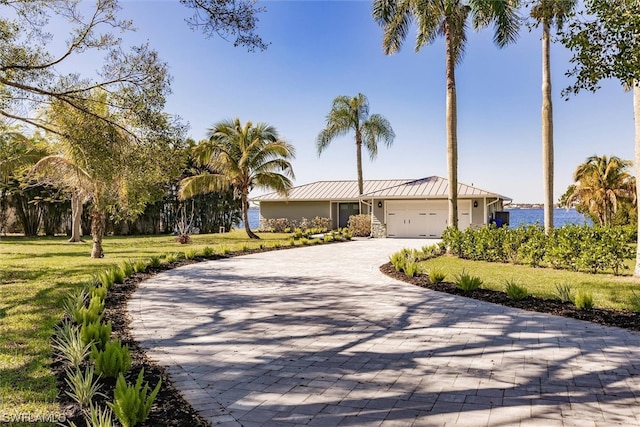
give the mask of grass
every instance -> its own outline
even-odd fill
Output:
[[[148,263],[150,257],[164,255],[188,248],[199,252],[208,246],[216,253],[221,253],[223,248],[235,251],[242,247],[257,248],[262,243],[285,245],[289,236],[283,233],[263,233],[261,241],[251,241],[243,231],[238,230],[230,233],[202,235],[192,235],[192,243],[185,246],[175,242],[173,236],[128,236],[106,237],[104,241],[105,258],[99,259],[90,259],[91,239],[85,237],[86,242],[73,244],[66,243],[66,237],[40,237],[36,238],[0,237],[0,346],[0,420],[5,416],[21,414],[58,414],[56,381],[48,367],[51,361],[52,350],[50,341],[55,325],[62,319],[64,298],[71,291],[78,290],[91,283],[93,277],[105,269],[118,266],[125,262],[143,260]]]
[[[465,260],[446,255],[421,262],[420,271],[429,271],[436,269],[447,273],[451,277],[464,269],[470,275],[479,276],[483,281],[483,288],[495,290],[504,292],[506,281],[515,281],[526,288],[530,295],[547,298],[557,298],[556,283],[571,284],[573,289],[588,293],[593,297],[594,305],[598,307],[618,309],[633,309],[633,290],[638,288],[640,281],[630,276],[616,276],[605,274],[594,275],[590,274],[545,268],[535,268],[527,266]]]

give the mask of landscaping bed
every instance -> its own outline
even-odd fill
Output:
[[[624,310],[618,310],[601,308],[579,309],[572,303],[558,300],[535,297],[530,295],[524,299],[518,301],[510,299],[505,292],[485,289],[478,289],[468,292],[464,292],[453,283],[445,282],[435,284],[430,282],[426,275],[417,275],[413,277],[409,277],[402,272],[398,272],[391,263],[387,263],[380,267],[381,272],[395,279],[433,290],[517,308],[583,320],[605,325],[640,331],[640,313]]]

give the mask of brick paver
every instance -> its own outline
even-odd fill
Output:
[[[142,283],[129,305],[134,334],[151,358],[166,366],[175,384],[189,402],[214,425],[229,426],[349,425],[384,426],[587,426],[640,425],[640,334],[570,319],[524,311],[427,290],[390,279],[377,270],[393,252],[403,247],[422,247],[426,241],[379,239],[268,252],[197,264],[168,271]]]

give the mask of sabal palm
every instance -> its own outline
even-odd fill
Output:
[[[445,40],[446,96],[447,160],[449,188],[448,192],[449,204],[449,225],[457,228],[458,160],[457,131],[457,110],[455,72],[455,65],[461,62],[466,43],[467,22],[469,17],[475,30],[494,24],[494,41],[500,48],[516,40],[519,24],[517,10],[520,0],[374,0],[372,12],[373,17],[384,30],[383,49],[387,55],[399,51],[412,24],[416,23],[417,31],[415,50],[418,51],[425,45],[433,43],[438,36],[443,36]]]
[[[632,165],[631,161],[621,159],[615,156],[607,157],[606,155],[594,156],[588,158],[586,162],[579,165],[574,173],[574,179],[576,183],[573,194],[568,197],[568,204],[578,201],[587,207],[592,216],[598,218],[600,225],[606,226],[610,225],[620,203],[624,199],[635,202],[635,185],[633,177],[627,170]]]
[[[359,194],[363,194],[362,147],[364,145],[368,152],[371,160],[375,159],[378,152],[378,142],[383,141],[387,147],[391,145],[395,137],[395,133],[387,119],[378,114],[369,115],[369,105],[367,97],[361,93],[354,97],[340,96],[334,98],[332,108],[326,118],[326,127],[319,134],[316,141],[318,156],[322,153],[335,138],[345,135],[351,131],[355,132],[357,168],[357,174]]]
[[[554,186],[554,154],[553,131],[553,109],[551,92],[552,88],[550,66],[550,34],[552,26],[561,28],[565,20],[572,14],[576,4],[577,0],[534,0],[531,10],[531,17],[542,26],[542,141],[544,204],[544,224],[545,232],[548,233],[553,226]]]
[[[248,218],[248,194],[255,187],[273,190],[286,195],[292,186],[294,175],[290,160],[295,157],[295,148],[281,139],[276,129],[265,123],[258,123],[254,126],[250,121],[243,126],[238,118],[219,122],[210,129],[208,135],[209,139],[195,148],[196,159],[199,164],[208,168],[210,172],[186,178],[181,181],[179,196],[183,199],[206,193],[225,190],[232,188],[236,196],[241,198],[244,226],[249,238],[260,238],[250,230]]]

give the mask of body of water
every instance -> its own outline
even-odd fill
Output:
[[[522,224],[534,224],[537,222],[542,225],[544,223],[543,214],[543,209],[509,209],[505,211],[510,212],[510,227],[515,228]],[[568,210],[564,209],[554,209],[554,227],[560,227],[565,224],[576,224],[580,225],[586,223],[591,224],[591,221],[573,209]],[[248,213],[250,226],[253,230],[259,227],[259,209],[250,209]],[[237,227],[241,228],[245,227],[241,224]]]

